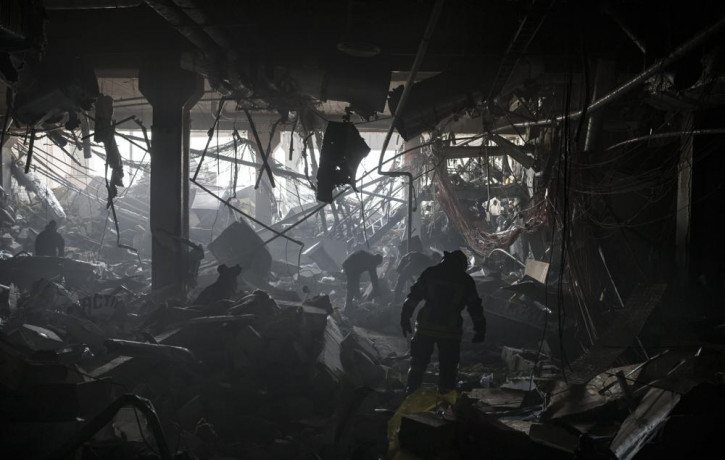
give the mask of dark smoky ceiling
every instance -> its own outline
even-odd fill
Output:
[[[142,66],[162,60],[205,75],[212,90],[253,107],[282,112],[297,109],[311,101],[346,101],[364,118],[390,111],[385,105],[388,91],[407,77],[435,4],[435,0],[384,1],[380,0],[249,1],[229,0],[37,0],[44,17],[43,58],[59,62],[86,62],[100,78],[135,78]],[[612,59],[621,75],[638,73],[723,15],[725,4],[700,0],[688,2],[641,0],[491,0],[485,1],[447,0],[439,13],[420,71],[428,77],[441,72],[454,77],[441,84],[443,92],[457,85],[476,92],[478,100],[492,100],[529,81],[560,81],[562,74],[585,73],[589,64],[600,58]],[[678,63],[680,79],[698,78],[700,53],[693,53]],[[686,69],[696,69],[688,77]]]
[[[349,33],[379,48],[377,56],[394,70],[407,70],[418,46],[434,2],[429,0],[397,1],[368,0],[361,1],[317,0],[313,1],[159,0],[122,2],[46,0],[48,50],[85,53],[102,61],[116,58],[171,53],[178,50],[195,48],[193,41],[184,39],[193,31],[202,34],[223,36],[230,48],[222,51],[262,62],[281,63],[325,61],[340,58],[339,42]],[[641,53],[623,29],[623,25],[646,44],[650,57],[654,57],[704,26],[724,8],[716,2],[632,1],[497,0],[489,1],[450,0],[445,3],[430,44],[425,66],[429,70],[443,71],[462,63],[486,65],[486,57],[504,54],[521,23],[528,18],[542,19],[526,53],[551,57],[560,56],[580,46],[578,42],[583,41],[591,55],[608,55],[635,60]],[[88,8],[103,3],[133,5],[123,8]],[[175,24],[170,10],[187,17]],[[133,64],[119,59],[117,66]]]

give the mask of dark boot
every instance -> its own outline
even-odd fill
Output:
[[[457,370],[460,357],[460,340],[454,339],[439,339],[437,342],[439,354],[439,382],[438,384],[440,393],[444,393],[455,389],[457,385]]]
[[[405,392],[406,396],[415,391],[422,383],[426,368],[430,361],[434,345],[434,339],[420,334],[416,334],[411,341],[411,362],[407,377]]]

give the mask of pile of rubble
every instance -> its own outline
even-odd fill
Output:
[[[399,359],[382,356],[364,330],[345,326],[325,296],[305,302],[275,302],[263,290],[206,305],[176,306],[153,303],[152,294],[140,295],[117,288],[116,293],[79,299],[60,285],[43,279],[34,284],[29,294],[19,298],[0,335],[1,354],[0,382],[3,396],[4,452],[12,453],[11,458],[58,458],[79,448],[107,459],[132,449],[160,452],[183,450],[194,458],[303,458],[310,457],[336,458],[352,446],[351,435],[343,436],[343,429],[358,422],[344,409],[355,404],[357,388],[369,388],[381,395],[395,395],[402,387]],[[120,410],[131,402],[130,393],[152,402],[153,414],[141,416],[136,410]],[[371,436],[369,428],[365,435],[379,441],[366,447],[380,454],[386,452],[385,430]],[[153,423],[159,424],[166,438],[153,431]],[[106,407],[116,407],[116,413],[108,415]],[[126,403],[113,405],[121,397]],[[74,446],[62,441],[74,439]]]
[[[401,304],[392,289],[403,250],[395,245],[377,245],[386,258],[378,268],[379,292],[367,283],[355,308],[344,309],[346,283],[341,264],[351,249],[344,241],[314,235],[294,235],[307,243],[296,264],[291,265],[289,243],[280,238],[265,244],[274,235],[237,220],[215,233],[213,228],[196,228],[197,233],[213,236],[208,256],[193,277],[195,287],[183,298],[150,290],[149,262],[142,256],[149,244],[142,184],[131,189],[118,209],[123,223],[120,236],[98,199],[104,185],[96,180],[86,188],[61,195],[35,193],[37,200],[28,202],[0,193],[0,393],[3,457],[17,458],[99,458],[276,459],[509,458],[645,459],[697,451],[715,442],[716,414],[723,405],[724,358],[718,337],[660,347],[650,356],[637,338],[666,290],[664,285],[641,285],[625,305],[596,320],[601,333],[584,348],[582,323],[566,317],[554,328],[557,311],[545,263],[489,258],[469,269],[483,300],[489,329],[485,346],[467,343],[472,330],[465,330],[457,392],[440,395],[434,389],[438,367],[434,359],[419,390],[406,398],[402,394],[410,347],[398,329]],[[62,219],[68,257],[34,257],[33,243],[50,210],[77,207]],[[217,274],[217,264],[240,264],[244,290],[237,292],[236,280],[224,294],[210,300],[202,294]],[[671,434],[685,432],[690,443],[678,443]],[[42,187],[15,170],[28,187]],[[85,199],[92,212],[81,212],[77,204]]]
[[[480,387],[461,392],[441,395],[429,388],[423,388],[406,399],[390,422],[392,458],[490,458],[617,459],[681,458],[688,455],[705,455],[718,444],[719,415],[725,406],[722,372],[725,354],[712,348],[685,352],[664,352],[642,363],[609,369],[585,383],[568,383],[562,378],[507,379],[503,382],[499,373],[484,375]]]
[[[717,410],[721,405],[725,356],[716,345],[667,348],[639,363],[627,358],[619,344],[634,340],[663,293],[661,285],[645,287],[627,303],[629,310],[614,319],[597,344],[561,369],[554,332],[541,331],[541,320],[552,314],[510,296],[518,287],[488,276],[477,277],[479,292],[485,300],[490,336],[485,346],[467,343],[471,330],[465,330],[457,393],[439,395],[435,390],[437,363],[429,368],[422,388],[404,399],[403,384],[408,358],[408,343],[392,325],[383,322],[400,312],[385,302],[364,302],[346,315],[325,295],[307,296],[304,301],[282,300],[263,290],[242,291],[207,304],[163,298],[137,277],[110,276],[108,267],[53,257],[18,256],[1,262],[13,265],[0,273],[20,289],[4,292],[0,338],[0,380],[4,453],[11,458],[64,458],[78,450],[82,458],[246,458],[277,459],[480,458],[484,456],[511,458],[647,459],[684,448],[668,435],[686,430],[692,440],[687,450],[713,442]],[[32,282],[30,273],[48,274]]]

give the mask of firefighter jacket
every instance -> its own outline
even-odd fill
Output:
[[[419,301],[426,301],[416,317],[416,333],[432,337],[444,339],[461,339],[462,333],[462,321],[461,312],[465,306],[471,318],[476,332],[485,332],[486,322],[483,312],[482,301],[478,294],[474,280],[465,271],[459,270],[444,261],[439,264],[425,270],[411,288],[403,307],[400,320],[409,322]]]

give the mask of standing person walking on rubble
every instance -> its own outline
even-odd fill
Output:
[[[482,301],[477,292],[475,282],[466,272],[468,262],[464,253],[459,250],[444,253],[443,260],[438,264],[425,270],[411,288],[403,306],[401,314],[401,326],[404,337],[413,332],[411,318],[419,302],[426,301],[416,317],[416,330],[411,342],[411,361],[406,384],[406,395],[410,394],[421,385],[425,371],[432,355],[434,345],[438,347],[440,367],[438,385],[439,391],[443,393],[456,388],[457,370],[460,357],[460,346],[462,335],[462,321],[461,312],[466,306],[474,325],[475,334],[472,341],[476,343],[485,341],[486,321],[483,314]]]
[[[55,220],[51,220],[37,236],[35,242],[35,256],[41,256],[64,257],[64,239],[57,231],[57,224]]]
[[[360,299],[360,275],[367,270],[373,287],[372,297],[380,295],[380,289],[377,274],[377,266],[381,264],[384,257],[380,254],[375,254],[361,250],[350,255],[342,264],[343,270],[347,280],[346,286],[347,290],[345,310],[353,308],[354,301]]]

